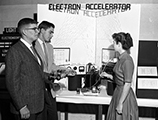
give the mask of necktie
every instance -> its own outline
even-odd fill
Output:
[[[37,52],[33,46],[29,47],[31,48],[35,57],[41,66],[42,63],[40,59],[40,57],[39,57]]]
[[[45,55],[45,59],[46,67],[48,67],[48,56],[47,52],[46,45],[47,44],[43,43],[44,53]]]

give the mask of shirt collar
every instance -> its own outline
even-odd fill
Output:
[[[21,38],[20,40],[29,48],[33,45],[28,43],[28,42]]]
[[[38,37],[38,42],[41,44],[45,43],[40,39]]]
[[[124,55],[128,54],[126,51],[122,53],[119,57],[119,59],[123,58]]]

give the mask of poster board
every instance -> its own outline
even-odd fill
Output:
[[[106,63],[110,61],[108,60],[112,60],[113,58],[117,58],[117,54],[115,50],[114,49],[106,48],[102,48],[102,63]]]
[[[94,4],[89,4],[87,3],[83,4],[74,4],[74,6],[76,5],[80,5],[79,8],[72,10],[74,9],[67,9],[63,8],[63,4],[40,4],[37,6],[38,10],[37,9],[38,13],[37,18],[39,23],[40,22],[44,20],[46,20],[55,24],[55,31],[54,36],[52,39],[51,44],[55,47],[70,47],[71,51],[70,61],[71,63],[82,64],[86,64],[90,62],[94,64],[99,67],[101,67],[102,55],[102,48],[109,48],[113,43],[113,41],[111,35],[116,32],[120,32],[121,31],[130,33],[133,39],[134,46],[131,49],[131,55],[134,61],[135,66],[137,66],[138,45],[139,37],[140,15],[140,10],[141,6],[138,4],[128,4],[131,8],[126,10],[119,9],[113,10],[115,9],[107,9],[105,8],[105,4],[109,5],[113,3],[94,3],[98,6],[103,6],[101,7],[105,9],[99,9],[99,7],[96,8],[98,9],[94,9]],[[135,69],[133,78],[134,80],[132,84],[132,86],[135,92],[136,76],[136,69]],[[57,9],[57,5],[59,8],[59,6],[63,9]],[[71,3],[70,6],[72,5]]]
[[[57,65],[64,65],[69,62],[70,62],[70,48],[58,48],[60,47],[52,49],[54,50],[54,61],[56,64]]]

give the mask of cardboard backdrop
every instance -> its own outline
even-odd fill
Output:
[[[62,48],[66,47],[70,48],[70,61],[71,63],[80,64],[86,64],[90,62],[95,64],[96,66],[101,67],[102,57],[102,48],[107,48],[108,50],[112,44],[112,39],[111,35],[116,32],[129,32],[131,35],[133,39],[134,45],[131,50],[131,55],[133,58],[135,65],[135,70],[133,78],[134,79],[133,86],[134,90],[135,88],[136,78],[138,51],[139,32],[140,22],[140,7],[142,7],[138,4],[131,4],[131,9],[126,11],[111,11],[103,15],[98,16],[98,10],[94,11],[84,10],[84,7],[82,10],[72,11],[57,11],[49,10],[48,8],[49,4],[39,4],[37,8],[38,8],[38,15],[37,13],[38,22],[45,20],[49,21],[55,24],[55,31],[51,43],[54,47]],[[64,55],[64,51],[63,54],[57,56],[64,60],[63,55],[64,57]],[[61,60],[61,62],[65,62],[63,61]]]

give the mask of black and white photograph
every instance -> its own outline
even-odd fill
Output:
[[[77,0],[79,1],[68,0],[0,0],[0,120],[158,120],[158,13],[158,1],[154,0],[93,0]]]

